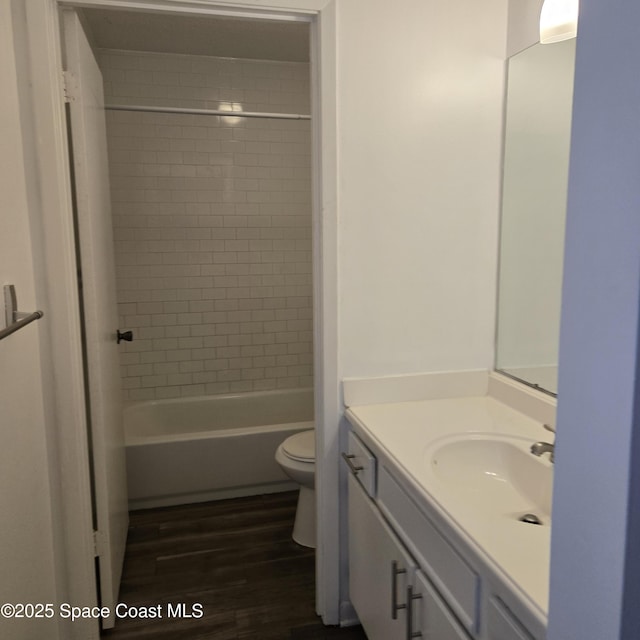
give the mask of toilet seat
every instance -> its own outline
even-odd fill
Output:
[[[289,437],[282,444],[282,451],[287,457],[297,461],[311,463],[315,461],[315,430],[308,430]]]

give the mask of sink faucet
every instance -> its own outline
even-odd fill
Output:
[[[546,453],[550,453],[550,462],[554,464],[554,444],[549,443],[545,442],[537,442],[532,445],[531,446],[530,450],[532,454],[536,456],[540,456]],[[547,424],[543,424],[544,428],[550,432],[555,433],[555,428]]]

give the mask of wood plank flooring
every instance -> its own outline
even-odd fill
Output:
[[[107,640],[245,640],[367,640],[360,626],[345,629],[323,626],[314,609],[314,551],[298,546],[291,538],[298,492],[284,493],[132,512],[119,601],[127,606],[129,615],[116,620],[116,628],[102,632]],[[169,608],[180,604],[195,617],[171,617]],[[134,606],[139,612],[160,613],[162,617],[150,618],[134,617]]]

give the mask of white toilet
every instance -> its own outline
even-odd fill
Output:
[[[275,459],[287,476],[300,485],[295,522],[292,536],[295,542],[305,547],[316,548],[316,530],[315,477],[315,430],[308,430],[289,437],[283,441],[276,451]]]

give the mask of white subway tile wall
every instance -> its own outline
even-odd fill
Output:
[[[312,309],[310,121],[107,111],[107,122],[120,327],[134,332],[134,342],[121,344],[123,388],[126,400],[137,400],[313,386]],[[106,103],[309,114],[309,64],[102,50],[99,56],[104,78]]]

